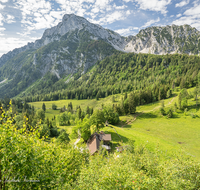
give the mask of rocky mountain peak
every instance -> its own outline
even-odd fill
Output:
[[[73,14],[65,14],[63,17],[62,22],[61,22],[56,26],[49,29],[46,29],[43,35],[42,39],[49,37],[58,36],[62,36],[66,34],[67,32],[76,30],[76,29],[80,30],[80,29],[84,28],[84,26],[89,24],[89,22],[84,18],[77,16]]]
[[[25,46],[11,51],[0,58],[0,82],[4,81],[0,86],[0,97],[3,95],[5,90],[11,97],[21,92],[36,81],[38,80],[42,84],[46,84],[46,80],[52,81],[54,82],[61,79],[66,83],[72,78],[77,79],[98,61],[117,52],[116,50],[127,52],[160,54],[177,53],[199,54],[200,50],[200,32],[188,25],[178,26],[174,25],[168,26],[155,26],[140,30],[140,32],[135,36],[124,37],[117,33],[109,29],[105,29],[101,26],[91,23],[84,18],[71,14],[66,14],[58,25],[46,30],[45,31],[41,39],[36,40],[34,43],[29,43]]]

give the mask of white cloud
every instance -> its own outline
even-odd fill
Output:
[[[180,14],[176,15],[176,17],[181,17],[182,15],[183,14]]]
[[[113,22],[126,19],[131,13],[130,11],[115,11],[109,14],[107,14],[103,17],[102,17],[98,20],[88,19],[90,22],[102,25],[105,25],[113,23]]]
[[[143,28],[145,28],[152,25],[152,24],[156,23],[160,21],[160,20],[159,16],[156,20],[153,20],[153,19],[145,23],[142,27]]]
[[[3,22],[4,18],[2,14],[0,12],[0,26],[3,26]]]
[[[185,1],[187,0],[185,0],[181,1],[181,2],[176,4],[175,7],[182,7],[188,4],[189,4],[189,0]]]
[[[4,21],[9,24],[16,22],[15,21],[15,17],[12,15],[7,15]]]
[[[36,30],[43,29],[54,26],[57,22],[55,24],[55,19],[50,14],[51,8],[52,10],[51,4],[49,1],[43,0],[19,0],[15,2],[15,6],[19,9],[21,10],[22,18],[21,22],[24,29],[24,34],[26,35],[31,33],[31,31]]]
[[[0,27],[0,36],[4,36],[6,34],[1,33],[7,29],[3,27],[2,27]],[[2,43],[2,42],[1,41],[1,43]]]
[[[184,16],[177,20],[173,21],[173,23],[171,24],[182,25],[187,24],[193,27],[194,27],[200,31],[200,15],[198,16]]]
[[[185,15],[191,15],[189,16],[196,15],[200,15],[200,4],[196,5],[195,3],[195,6],[189,9],[184,12]]]
[[[127,3],[129,2],[133,2],[135,0],[122,0]]]
[[[10,0],[1,0],[1,3],[6,3]]]
[[[1,44],[3,44],[3,46],[0,46],[0,57],[5,53],[6,53],[16,48],[22,47],[23,46],[27,44],[28,42],[28,40],[24,40],[20,38],[10,38],[0,37]]]
[[[198,28],[196,29],[200,30],[200,3],[198,4],[194,3],[194,6],[190,8],[183,13],[183,16],[176,20],[172,22],[172,24],[181,25],[187,24],[192,26],[193,27]]]
[[[145,10],[155,11],[160,12],[163,14],[166,14],[167,12],[167,5],[171,3],[171,0],[134,0],[140,5],[140,9]]]
[[[1,4],[0,5],[0,10],[5,8],[5,6]]]
[[[114,31],[118,33],[121,35],[126,36],[130,35],[134,35],[137,34],[133,31],[138,30],[140,29],[137,27],[129,27],[125,29],[119,29]]]
[[[119,6],[118,7],[115,3],[113,7],[118,10],[127,8],[127,6],[125,5]]]

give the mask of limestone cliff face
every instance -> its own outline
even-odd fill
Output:
[[[146,29],[142,30],[135,36],[132,39],[125,47],[125,51],[131,52],[142,53],[160,54],[175,53],[176,53],[199,54],[200,48],[200,32],[194,28],[190,27],[192,26],[186,25],[181,26],[171,25],[173,26],[157,27],[150,27]]]
[[[0,67],[7,63],[20,54],[28,50],[35,51],[33,55],[33,64],[36,65],[38,56],[36,55],[40,54],[40,61],[42,58],[44,64],[50,64],[53,68],[55,65],[59,65],[61,70],[57,69],[59,73],[62,73],[65,68],[69,68],[66,73],[72,72],[76,72],[76,68],[80,66],[84,66],[83,71],[86,72],[89,67],[93,65],[99,60],[103,59],[104,57],[112,54],[114,49],[123,51],[127,43],[125,38],[114,32],[106,29],[98,25],[93,24],[89,22],[85,19],[81,17],[76,16],[73,14],[63,16],[63,18],[61,23],[56,26],[46,30],[45,31],[41,39],[37,40],[33,43],[29,43],[25,46],[21,48],[18,48],[4,55],[0,59]],[[105,43],[104,47],[99,48],[97,41],[100,41]],[[95,47],[89,52],[87,47],[92,44],[95,44]],[[111,52],[107,51],[108,52],[103,53],[105,46],[110,47],[106,50],[111,50]],[[45,74],[48,69],[42,69],[42,73]],[[41,58],[41,56],[41,50],[43,54]]]

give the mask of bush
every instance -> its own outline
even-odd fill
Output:
[[[58,127],[54,127],[50,129],[50,137],[58,137],[60,133],[59,132],[57,128]]]
[[[65,126],[70,125],[70,122],[69,122],[71,114],[66,112],[63,113],[59,115],[61,116],[58,116],[59,125],[61,126]]]
[[[165,116],[163,115],[165,115],[165,111],[164,108],[161,107],[160,110],[161,115]]]
[[[57,109],[57,105],[53,103],[52,105],[52,109],[55,110]]]
[[[48,125],[44,124],[45,125],[41,126],[40,133],[40,138],[45,137],[45,138],[50,136],[50,131]]]
[[[37,114],[38,119],[41,119],[43,122],[45,118],[45,111],[41,110],[39,110],[38,109]]]
[[[171,108],[170,108],[167,113],[167,118],[172,118],[173,116],[173,112]]]
[[[190,114],[191,118],[196,118],[198,116],[196,114],[192,113]]]
[[[57,139],[57,142],[62,143],[68,143],[70,141],[69,136],[70,135],[65,132],[67,131],[62,131],[62,134],[61,132]]]

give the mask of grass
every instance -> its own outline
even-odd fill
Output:
[[[137,107],[137,113],[133,115],[120,116],[120,122],[118,125],[110,127],[104,127],[104,131],[111,134],[112,136],[113,149],[121,144],[126,143],[130,140],[135,140],[135,146],[142,145],[146,145],[149,149],[154,150],[158,147],[163,153],[163,155],[172,155],[176,152],[184,152],[184,154],[191,156],[195,159],[199,161],[200,159],[200,121],[199,117],[193,118],[190,116],[193,114],[200,116],[200,112],[199,108],[200,107],[196,108],[196,103],[192,98],[188,100],[188,110],[186,114],[182,111],[178,110],[178,113],[174,113],[174,118],[169,118],[161,116],[159,112],[160,101],[150,104]],[[54,103],[60,108],[65,105],[67,107],[68,102],[72,102],[74,109],[79,104],[83,110],[88,106],[97,109],[102,107],[102,105],[113,104],[112,99],[112,95],[103,99],[98,100],[64,100],[48,102],[36,102],[30,104],[35,106],[37,109],[41,108],[43,103],[47,106],[46,116],[50,118],[55,115],[59,114],[59,110],[51,110],[52,103]],[[168,99],[164,100],[165,109],[173,108],[175,102],[178,103],[178,97],[176,92],[174,96]],[[62,126],[58,127],[65,129],[70,134],[73,126]],[[122,96],[123,95],[119,94],[115,96],[115,103],[119,103]],[[116,134],[116,130],[119,135]],[[189,90],[191,93],[192,89]]]

